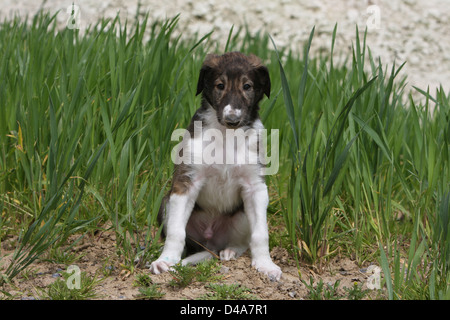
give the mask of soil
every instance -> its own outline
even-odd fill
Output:
[[[336,257],[327,263],[323,270],[318,270],[302,263],[298,269],[291,255],[284,248],[276,247],[270,252],[274,262],[281,267],[283,274],[280,281],[274,282],[251,267],[251,259],[248,251],[236,260],[219,262],[221,267],[218,273],[221,277],[218,284],[237,284],[248,289],[250,294],[258,299],[267,300],[297,300],[310,299],[308,287],[300,280],[303,279],[309,286],[311,276],[315,287],[320,281],[331,286],[340,281],[337,293],[341,299],[347,299],[348,295],[344,288],[351,288],[356,282],[362,290],[366,290],[370,274],[366,272],[367,268],[358,266],[355,261],[344,257]],[[194,282],[184,288],[177,288],[170,285],[172,276],[168,273],[153,276],[146,267],[134,269],[131,273],[128,268],[124,267],[116,253],[116,244],[114,234],[110,233],[104,233],[100,235],[86,237],[70,251],[81,258],[71,264],[78,267],[90,277],[96,276],[102,281],[95,287],[96,299],[107,300],[123,300],[136,299],[140,296],[135,282],[137,274],[148,274],[154,284],[159,286],[164,295],[161,299],[166,300],[189,300],[202,299],[208,293],[212,292],[208,283]],[[0,286],[0,299],[3,292],[7,292],[12,299],[27,300],[43,299],[43,294],[52,283],[61,280],[61,273],[67,270],[68,265],[60,264],[43,260],[39,260],[27,268],[28,272],[20,274],[9,283]],[[11,259],[14,239],[2,243],[2,258],[0,266],[0,274],[4,272]],[[375,298],[381,295],[376,289],[364,298]],[[110,274],[105,274],[105,270],[110,270]]]

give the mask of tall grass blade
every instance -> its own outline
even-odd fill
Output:
[[[295,144],[296,149],[298,153],[299,147],[299,139],[295,123],[296,119],[294,109],[293,101],[292,99],[288,81],[283,67],[281,61],[276,45],[272,37],[269,34],[270,40],[271,40],[278,59],[279,69],[281,79],[281,83],[283,94],[286,109],[290,125],[293,133]]]
[[[381,266],[383,271],[387,289],[389,301],[394,299],[394,293],[392,283],[392,279],[389,266],[389,262],[388,262],[386,254],[381,244],[379,244],[381,262]]]

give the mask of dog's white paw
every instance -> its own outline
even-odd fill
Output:
[[[170,259],[161,259],[161,258],[151,263],[150,268],[149,268],[151,273],[156,274],[160,274],[168,271],[170,267],[174,265],[175,263],[170,261]]]
[[[236,252],[234,250],[227,248],[223,250],[221,250],[219,256],[220,254],[220,259],[224,261],[230,261],[228,260],[236,259]]]
[[[269,259],[270,260],[264,259],[266,260],[253,260],[252,262],[252,266],[256,268],[256,270],[268,276],[271,281],[279,281],[281,277],[282,273],[281,269],[274,263]]]

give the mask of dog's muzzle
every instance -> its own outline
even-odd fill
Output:
[[[232,127],[238,127],[241,121],[241,117],[237,116],[233,114],[229,115],[227,115],[224,117],[224,121],[227,126]]]
[[[240,109],[236,109],[228,105],[224,108],[223,113],[223,120],[225,125],[232,128],[238,127],[240,125],[242,118]]]

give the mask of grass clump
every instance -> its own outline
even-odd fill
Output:
[[[165,293],[161,291],[160,287],[156,284],[154,284],[149,275],[144,273],[140,273],[135,276],[136,277],[134,285],[140,287],[138,288],[139,292],[139,294],[135,297],[138,299],[153,300],[162,298],[165,294]]]
[[[159,286],[155,284],[151,284],[151,285],[143,287],[139,287],[139,293],[136,297],[137,299],[148,300],[152,300],[161,299],[165,294],[165,293],[161,291]]]
[[[351,300],[361,300],[367,297],[372,290],[366,289],[362,289],[363,285],[356,282],[355,281],[350,288],[344,287],[340,291],[340,280],[338,280],[333,283],[324,283],[321,278],[315,285],[313,278],[310,276],[309,283],[304,280],[302,282],[308,290],[308,294],[306,298],[310,300],[340,300],[344,299]],[[344,291],[342,294],[342,290]]]
[[[208,293],[207,293],[199,298],[199,300],[255,300],[259,298],[251,294],[251,290],[239,284],[229,284],[231,285],[223,284],[209,284],[207,287],[213,291]]]
[[[75,275],[70,272],[62,272],[61,277],[44,289],[40,289],[40,299],[51,300],[87,300],[94,299],[99,297],[95,290],[95,288],[102,280],[95,275],[90,277],[86,272],[81,272],[79,275],[79,281],[71,278]]]
[[[169,284],[174,287],[183,288],[189,285],[195,281],[202,282],[212,282],[220,280],[222,276],[217,274],[220,270],[221,266],[218,264],[216,259],[210,259],[197,264],[196,266],[188,265],[183,265],[179,263],[173,266],[168,270],[172,278]]]
[[[181,288],[187,287],[189,285],[195,280],[196,276],[196,272],[195,268],[189,265],[183,265],[179,263],[170,268],[169,271],[168,271],[172,278],[169,283],[170,286]]]
[[[308,289],[308,294],[307,299],[314,300],[338,300],[342,298],[338,294],[337,290],[338,290],[340,283],[339,279],[333,283],[335,284],[325,284],[321,278],[318,283],[314,287],[314,281],[312,277],[310,277],[309,285],[304,279],[302,282]]]

